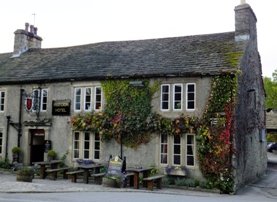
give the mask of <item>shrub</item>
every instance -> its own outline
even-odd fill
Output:
[[[0,168],[6,169],[10,169],[11,165],[10,167],[10,163],[8,159],[4,159],[3,161],[1,158],[0,163]]]
[[[19,154],[21,152],[21,148],[19,147],[13,147],[12,149],[12,153],[15,154]]]

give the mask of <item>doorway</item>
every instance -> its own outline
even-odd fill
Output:
[[[30,164],[34,163],[32,162],[37,162],[45,160],[44,159],[45,141],[45,133],[44,129],[31,129],[30,132],[31,136],[30,151]]]

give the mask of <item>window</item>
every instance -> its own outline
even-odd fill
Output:
[[[73,158],[80,158],[79,149],[80,151],[80,136],[79,132],[75,132],[74,134],[73,147]]]
[[[35,112],[41,111],[43,112],[44,110],[44,113],[47,109],[48,93],[48,89],[35,89],[33,90],[32,107],[32,111]]]
[[[74,95],[75,93],[74,98],[74,104],[75,102],[74,107],[74,111],[80,111],[81,109],[81,88],[75,88]]]
[[[190,83],[185,86],[187,86],[186,93],[187,91],[187,96],[186,101],[187,99],[186,105],[186,109],[189,110],[195,110],[195,85],[194,83]]]
[[[174,95],[173,102],[173,110],[182,110],[182,102],[183,92],[183,88],[182,84],[174,84],[173,87],[173,97]]]
[[[161,138],[160,153],[160,163],[163,164],[167,164],[168,162],[168,136],[164,134],[161,134]]]
[[[173,164],[176,165],[181,165],[181,136],[179,135],[174,135],[173,138],[174,142],[173,147]]]
[[[84,106],[84,110],[87,111],[91,111],[92,103],[92,88],[85,88]]]
[[[101,87],[96,87],[95,90],[95,96],[94,100],[95,100],[94,104],[95,102],[94,106],[94,110],[99,111],[97,110],[101,110],[102,104],[102,92]]]
[[[183,165],[190,166],[194,166],[195,164],[195,135],[193,134],[187,134],[182,136],[180,135],[167,135],[161,134],[160,137],[160,151],[159,156],[160,164],[163,165],[181,166]]]
[[[184,94],[184,84],[180,83],[178,84],[162,84],[161,87],[160,110],[163,111],[182,111],[185,109],[184,108],[188,111],[192,111],[195,110],[196,106],[196,84],[194,83],[187,83],[186,86],[186,94]],[[184,105],[187,107],[183,107]]]
[[[94,159],[100,159],[100,137],[99,133],[97,133],[95,134],[94,145]]]
[[[84,132],[74,132],[73,139],[73,158],[78,159],[78,158],[85,159],[99,160],[100,158],[100,149],[101,147],[100,136],[98,133]]]
[[[0,132],[0,156],[2,154],[3,150],[3,134],[1,130]]]
[[[170,98],[170,85],[166,84],[164,85],[162,85],[161,88],[161,110],[163,111],[167,111],[169,110]]]
[[[0,112],[4,112],[5,106],[5,92],[1,91],[0,92]]]
[[[47,106],[48,94],[48,90],[46,89],[42,89],[41,105],[41,111],[46,111],[47,110]]]
[[[194,141],[195,143],[194,137],[196,136],[192,135],[187,135],[187,144],[186,148],[187,146],[186,151],[187,151],[186,160],[186,164],[189,166],[194,166],[195,156],[195,151],[194,153],[195,148],[195,144]]]
[[[74,111],[78,112],[84,110],[82,111],[91,112],[92,110],[99,111],[100,111],[102,106],[102,91],[101,87],[94,87],[96,88],[90,87],[85,87],[83,88],[75,88],[74,91]]]
[[[90,149],[90,133],[86,132],[84,134],[84,146],[83,153],[84,151],[83,155],[84,159],[89,159]]]

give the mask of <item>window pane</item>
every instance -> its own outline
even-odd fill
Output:
[[[187,149],[187,154],[189,155],[193,155],[193,150],[192,146],[188,146]]]
[[[195,110],[195,84],[187,84],[187,109],[193,110],[194,108]]]
[[[91,109],[92,101],[91,96],[92,98],[92,92],[91,88],[85,88],[85,111],[90,111]]]
[[[75,110],[80,110],[81,108],[81,89],[80,88],[76,88],[75,91],[75,97],[74,95],[75,103]]]
[[[194,164],[194,157],[192,156],[187,156],[187,165],[193,166]]]
[[[102,91],[101,87],[96,87],[95,90],[95,101],[94,99],[95,104],[94,109],[96,110],[100,110],[102,106]]]
[[[181,164],[180,160],[180,156],[176,156],[178,155],[174,156],[174,164],[176,165],[180,165]]]
[[[186,108],[190,109],[194,109],[194,102],[188,102],[188,107]]]
[[[174,143],[180,144],[180,140],[181,140],[179,135],[175,135],[177,136],[174,136]]]
[[[182,86],[180,85],[174,85],[174,105],[173,107],[176,111],[177,108],[177,110],[182,109]]]
[[[194,142],[194,135],[187,135],[187,140],[186,155],[186,161],[187,165],[192,166],[194,166],[194,160],[195,156],[194,151],[195,147]]]
[[[180,145],[175,145],[174,148],[174,153],[176,154],[180,154],[181,148],[180,150]]]
[[[190,92],[194,92],[194,84],[189,84],[188,87],[187,91]]]
[[[168,136],[164,134],[161,134],[160,137],[160,163],[163,164],[167,164],[168,148]]]
[[[0,100],[0,111],[4,111],[5,99],[5,92],[1,92],[0,97],[1,97]]]
[[[169,85],[162,85],[161,88],[161,109],[164,110],[168,110],[169,108]]]
[[[95,151],[94,156],[95,159],[100,159],[100,152],[99,151]]]

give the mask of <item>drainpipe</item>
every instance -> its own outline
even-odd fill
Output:
[[[6,135],[6,144],[5,155],[5,159],[8,159],[8,147],[9,133],[9,129],[11,116],[6,116],[7,120],[7,124]]]
[[[20,139],[22,135],[22,104],[24,89],[20,89],[20,96],[19,111],[19,115],[18,122],[19,120],[18,125],[18,141],[17,146],[20,147]]]

